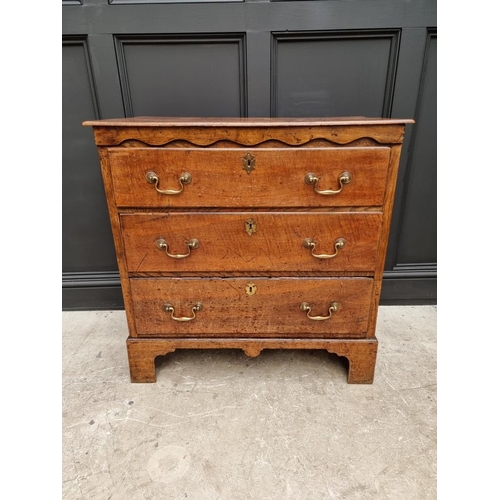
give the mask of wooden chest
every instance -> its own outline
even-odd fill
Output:
[[[101,163],[129,329],[127,347],[132,382],[155,382],[155,357],[183,348],[241,348],[248,356],[256,356],[264,349],[322,349],[349,358],[348,383],[372,383],[377,351],[375,328],[395,187],[405,124],[412,120],[349,118],[327,119],[227,119],[131,118],[84,122],[93,128]]]

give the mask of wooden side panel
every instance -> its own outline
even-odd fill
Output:
[[[372,300],[369,325],[367,337],[371,338],[375,338],[375,331],[381,292],[383,273],[388,243],[389,232],[391,223],[394,200],[394,195],[396,187],[399,164],[401,152],[401,145],[395,145],[391,150],[391,155],[389,164],[388,181],[384,202],[382,227],[377,264],[375,270],[375,279]]]
[[[199,272],[272,271],[304,272],[311,271],[373,271],[376,264],[382,218],[382,213],[267,213],[263,212],[237,213],[201,213],[197,212],[183,213],[174,212],[166,214],[122,214],[121,221],[128,271],[132,273],[145,272]],[[338,255],[329,259],[316,258],[302,243],[308,238],[315,242],[314,254]],[[189,255],[184,258],[173,258],[168,256],[165,250],[155,244],[161,238],[168,243],[168,253],[175,255]],[[194,238],[198,240],[199,247],[189,251],[188,243]],[[335,242],[340,238],[345,239],[345,245],[341,248],[334,249]]]
[[[245,207],[382,206],[385,190],[390,148],[376,148],[266,149],[168,149],[150,148],[110,149],[110,159],[116,205],[122,207]],[[306,184],[305,178],[308,173],[315,174],[319,179],[317,190],[336,190],[340,188],[339,177],[346,171],[352,174],[352,182],[344,185],[340,193],[328,196],[315,193],[313,185]],[[153,171],[159,179],[157,188],[163,190],[180,190],[180,178],[185,171],[191,175],[191,183],[184,185],[182,193],[174,195],[159,194],[154,185],[147,182],[146,173]],[[254,159],[253,168],[249,174],[243,167],[246,154],[251,154]]]
[[[199,335],[210,337],[224,336],[239,337],[248,335],[254,337],[295,337],[312,338],[343,337],[347,338],[364,337],[367,326],[373,280],[367,278],[323,279],[286,278],[222,279],[158,278],[154,279],[131,279],[137,330],[139,336],[180,337],[191,337]],[[308,302],[311,308],[310,316],[328,316],[329,308],[333,301],[339,303],[339,310],[332,313],[330,318],[325,320],[310,320],[300,308],[301,302]],[[164,308],[165,303],[173,305],[175,317],[193,317],[192,307],[197,303],[201,303],[203,307],[192,321],[176,322]],[[256,287],[255,294],[249,295],[246,287],[250,284]]]
[[[135,337],[136,333],[134,317],[134,309],[131,294],[130,281],[128,278],[125,259],[118,211],[114,202],[113,195],[113,184],[110,172],[109,157],[107,148],[98,148],[99,153],[102,176],[107,199],[108,211],[116,253],[118,268],[120,275],[120,280],[124,302],[129,332],[130,337]]]

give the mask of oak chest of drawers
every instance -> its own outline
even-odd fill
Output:
[[[322,349],[349,358],[348,383],[372,383],[377,351],[375,328],[397,173],[406,120],[353,118],[333,119],[221,119],[131,118],[84,122],[93,128],[101,163],[129,329],[127,347],[132,382],[155,382],[154,358],[181,348],[241,348],[248,356],[256,356],[264,349]]]

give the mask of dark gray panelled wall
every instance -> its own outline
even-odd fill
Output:
[[[150,115],[173,116],[225,116],[276,117],[355,116],[414,118],[417,122],[406,130],[382,293],[382,304],[430,304],[436,302],[437,259],[436,254],[436,92],[437,61],[436,0],[225,1],[109,0],[68,0],[62,2],[63,220],[63,309],[107,309],[123,307],[115,255],[98,160],[91,129],[80,126],[87,119]]]

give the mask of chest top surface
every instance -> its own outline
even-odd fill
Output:
[[[360,125],[399,125],[415,122],[410,119],[373,118],[357,116],[348,117],[298,118],[238,118],[186,117],[175,117],[143,116],[138,117],[107,119],[84,121],[83,126],[120,127],[135,127],[139,126],[154,127],[181,127],[188,126],[197,127],[202,126],[207,127],[219,127],[223,126],[236,127],[266,127],[289,126],[332,126],[349,125],[353,126]]]

